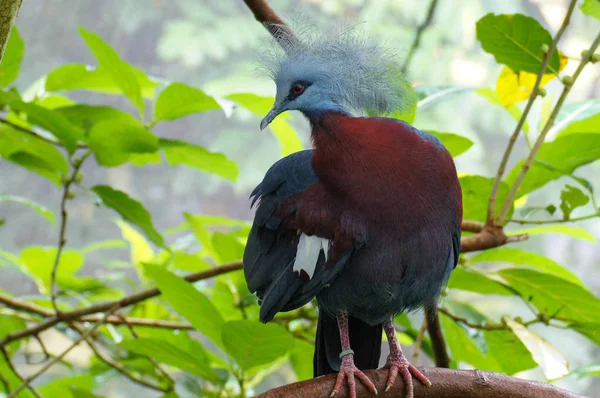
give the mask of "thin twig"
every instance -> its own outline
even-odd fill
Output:
[[[427,318],[424,318],[423,322],[414,344],[414,349],[412,355],[412,359],[411,363],[416,366],[418,360],[421,347],[424,337],[425,333],[427,330]]]
[[[43,322],[26,329],[11,333],[0,339],[0,346],[3,346],[13,341],[36,334],[48,329],[61,322],[68,322],[80,319],[84,316],[106,311],[116,305],[122,308],[133,305],[153,297],[160,295],[160,291],[156,288],[152,288],[125,297],[119,300],[95,304],[90,306],[71,311],[59,313],[47,319]],[[242,268],[242,261],[238,261],[230,263],[199,272],[186,275],[183,279],[190,283],[211,278],[223,274],[239,270]]]
[[[26,381],[17,371],[7,351],[6,347],[0,347],[0,349],[11,371],[18,377],[22,384],[16,391],[15,389],[15,395],[19,391],[26,387],[30,390],[30,392],[38,398],[42,398],[41,394],[33,387],[30,384],[30,382]],[[5,384],[7,393],[10,393],[10,384],[7,379],[2,378],[4,384]],[[12,392],[10,396],[8,397],[12,396]]]
[[[56,280],[58,268],[63,250],[66,244],[66,231],[68,214],[66,206],[69,199],[71,186],[75,181],[81,167],[85,161],[92,153],[91,151],[87,151],[80,159],[76,159],[73,163],[73,169],[71,174],[63,183],[63,189],[60,207],[61,221],[60,219],[59,239],[57,245],[57,251],[51,273],[51,303],[56,313],[60,312],[56,301],[57,297]]]
[[[491,226],[502,226],[504,217],[495,218],[495,210],[498,191],[509,159],[514,146],[522,128],[526,121],[531,108],[539,92],[540,85],[548,65],[557,46],[557,45],[570,21],[571,15],[578,0],[571,0],[566,14],[561,26],[552,41],[544,57],[527,103],[515,128],[510,138],[506,149],[504,153],[498,169],[490,195],[488,203],[487,216],[487,224]]]
[[[531,167],[536,156],[543,144],[546,136],[552,127],[559,112],[570,91],[584,68],[590,60],[592,56],[600,44],[600,33],[599,33],[574,73],[569,83],[564,83],[564,88],[545,125],[542,131],[536,140],[533,148],[526,159],[507,196],[498,217],[498,225],[502,225],[510,209],[512,203],[517,194],[519,188],[527,173]]]
[[[548,224],[565,223],[574,222],[591,219],[593,218],[600,217],[600,214],[592,214],[588,215],[579,217],[571,218],[567,220],[553,219],[555,220],[535,220],[513,219],[507,220],[507,222],[522,224],[537,224],[535,225],[544,224]]]
[[[401,70],[402,72],[406,72],[412,60],[413,55],[419,47],[422,36],[425,30],[428,28],[432,21],[439,0],[431,0],[428,9],[426,16],[424,20],[418,27],[412,44],[407,55]]]
[[[51,367],[55,364],[61,360],[73,349],[92,334],[95,330],[103,324],[102,322],[99,322],[85,332],[64,351],[59,355],[45,365],[35,373],[24,380],[22,384],[15,390],[9,394],[7,398],[12,398],[16,397],[18,393],[30,384],[31,382],[44,373]],[[112,313],[120,308],[118,305],[113,305],[104,316],[107,317]]]

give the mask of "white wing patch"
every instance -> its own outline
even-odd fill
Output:
[[[301,276],[303,270],[308,276],[309,280],[313,278],[320,252],[323,251],[325,256],[326,261],[330,243],[328,239],[317,237],[319,236],[308,236],[303,233],[300,236],[295,260],[293,270],[296,274]]]

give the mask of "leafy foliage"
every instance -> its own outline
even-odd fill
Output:
[[[0,340],[53,314],[52,297],[61,311],[78,311],[123,297],[117,314],[105,320],[92,311],[70,323],[60,323],[53,331],[64,338],[77,339],[88,324],[101,324],[85,341],[95,350],[90,366],[84,372],[65,358],[67,376],[54,378],[37,388],[43,397],[98,397],[100,384],[112,377],[125,378],[172,398],[185,395],[215,397],[251,395],[266,376],[281,369],[291,369],[300,381],[312,377],[312,355],[317,314],[314,302],[288,314],[277,315],[273,323],[262,325],[258,319],[259,308],[256,297],[248,291],[242,272],[234,266],[241,260],[250,226],[249,221],[176,210],[186,222],[165,232],[139,200],[114,186],[96,184],[79,169],[93,155],[95,170],[131,165],[149,167],[185,166],[229,183],[238,181],[240,166],[226,155],[185,140],[177,129],[164,136],[156,127],[207,112],[230,118],[254,118],[257,126],[275,99],[244,92],[230,93],[224,97],[212,96],[212,91],[177,82],[163,82],[131,64],[98,35],[81,27],[79,33],[98,65],[68,64],[57,67],[41,79],[41,92],[31,96],[8,87],[18,78],[26,45],[14,27],[0,67],[0,104],[4,113],[0,118],[0,157],[52,182],[63,191],[61,206],[56,212],[23,197],[7,194],[0,195],[0,206],[25,205],[49,221],[43,227],[59,230],[59,245],[46,247],[30,244],[14,254],[0,249],[0,267],[10,267],[27,276],[38,293],[16,298],[0,291],[0,296],[10,309],[0,314]],[[571,375],[591,377],[599,375],[597,363],[571,370],[561,348],[542,338],[541,327],[568,329],[600,345],[600,301],[568,266],[549,257],[518,247],[492,247],[473,255],[463,254],[444,291],[440,316],[453,367],[473,367],[511,375],[538,367],[548,380]],[[573,173],[600,159],[600,103],[595,100],[563,105],[551,130],[514,197],[509,194],[526,162],[520,160],[499,183],[496,198],[496,214],[507,200],[510,210],[504,225],[514,222],[548,224],[507,229],[508,240],[520,235],[561,234],[595,244],[594,236],[582,228],[558,223],[599,216],[593,184]],[[486,99],[489,110],[501,109],[517,121],[523,116],[522,101],[530,98],[544,54],[543,47],[551,44],[552,36],[537,20],[520,14],[502,15],[487,14],[476,23],[476,33],[483,49],[503,65],[494,87],[441,87],[421,85],[409,88],[407,112],[393,116],[411,123],[440,104],[473,91]],[[65,230],[69,220],[69,200],[77,198],[115,211],[120,238],[91,243],[80,249],[67,246]],[[465,221],[488,222],[488,199],[495,183],[493,175],[460,174]],[[17,388],[22,382],[11,367],[14,358],[45,335],[34,335],[6,344],[7,357],[0,355],[0,395]],[[288,115],[282,114],[268,126],[284,156],[305,148]],[[453,157],[467,153],[460,161],[475,153],[478,145],[449,126],[449,132],[428,131],[444,144]],[[78,103],[75,89],[119,96],[133,105],[134,114],[108,105]],[[553,203],[523,205],[530,194],[544,192],[546,184],[564,178],[571,179]],[[395,320],[401,344],[414,345],[418,339],[417,316],[400,314]],[[164,38],[158,48],[168,59],[184,58],[195,66],[206,60]],[[540,88],[557,78],[567,65],[567,56],[556,50],[542,79]],[[102,277],[85,276],[85,265],[110,252]],[[470,296],[507,304],[506,314],[465,302]],[[238,31],[238,39],[227,42],[222,52],[241,51],[250,39]],[[600,20],[598,0],[585,0],[580,11]],[[201,35],[186,20],[176,20],[167,29]],[[521,319],[511,306],[519,301],[533,312],[532,319]],[[554,102],[543,100],[541,124],[548,120]],[[423,354],[432,357],[431,342],[426,336],[421,344]],[[536,129],[524,119],[523,129],[529,142]],[[112,251],[129,247],[129,256],[113,256]],[[252,34],[256,22],[237,21]],[[0,218],[0,228],[13,227],[11,219]],[[196,5],[187,5],[190,14],[203,15]],[[183,273],[193,273],[195,284],[182,279]],[[227,274],[215,265],[231,263]],[[58,292],[51,292],[53,269]],[[17,397],[35,396],[25,388]],[[526,220],[511,220],[513,213],[525,216]],[[208,58],[219,59],[219,49]],[[535,220],[541,214],[554,219]],[[208,52],[199,40],[195,46]],[[60,191],[48,192],[59,199]],[[218,30],[216,21],[206,22]],[[213,280],[198,276],[212,274]]]

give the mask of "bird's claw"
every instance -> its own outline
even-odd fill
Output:
[[[385,392],[389,391],[393,385],[398,374],[400,374],[406,387],[406,398],[414,398],[414,390],[412,376],[427,386],[431,386],[431,383],[426,376],[421,373],[416,367],[409,363],[403,355],[395,356],[390,355],[387,360],[385,368],[389,369],[389,376],[386,385]]]
[[[335,385],[330,397],[333,397],[338,394],[342,386],[344,379],[347,379],[349,394],[349,398],[356,398],[356,387],[355,376],[372,392],[376,395],[378,394],[376,387],[368,377],[354,365],[352,356],[348,356],[343,358],[339,373],[338,373]]]

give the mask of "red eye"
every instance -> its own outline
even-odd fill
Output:
[[[302,93],[304,91],[305,87],[301,84],[297,84],[293,86],[292,91],[294,94],[298,95]]]

